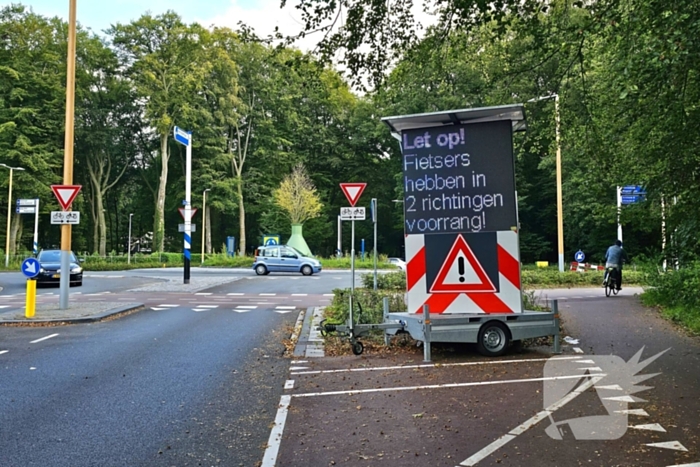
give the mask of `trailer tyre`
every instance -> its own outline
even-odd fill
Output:
[[[480,330],[478,336],[478,341],[477,345],[479,353],[488,357],[494,357],[502,355],[507,351],[510,339],[508,329],[503,323],[496,321],[492,321],[483,325]]]
[[[361,355],[363,352],[364,348],[363,344],[359,341],[355,341],[352,345],[352,351],[354,355]]]

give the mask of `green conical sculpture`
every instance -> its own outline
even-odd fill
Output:
[[[292,224],[292,234],[286,244],[293,247],[303,254],[309,256],[313,256],[303,236],[302,231],[302,224]]]

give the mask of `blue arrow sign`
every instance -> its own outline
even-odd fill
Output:
[[[643,194],[639,194],[641,195],[622,195],[621,198],[621,203],[622,205],[635,204],[640,202],[644,200],[645,199]]]
[[[175,126],[173,130],[174,135],[174,139],[178,142],[188,147],[191,143],[191,137],[192,133],[184,130],[176,126]]]
[[[578,250],[575,254],[575,261],[579,262],[583,262],[585,259],[585,253],[580,250]]]
[[[624,195],[642,195],[647,193],[641,185],[631,185],[629,186],[625,186],[621,188],[621,194]]]
[[[41,266],[38,260],[34,258],[28,258],[23,261],[21,268],[21,272],[29,278],[33,278],[37,276],[39,272]]]

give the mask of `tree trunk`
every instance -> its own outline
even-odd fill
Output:
[[[100,256],[106,256],[106,223],[104,210],[103,197],[101,190],[97,189],[95,193],[95,201],[97,213],[97,217],[99,236],[98,252]]]
[[[239,218],[240,222],[239,239],[240,256],[246,256],[246,239],[245,212],[243,196],[242,178],[239,173],[237,187],[239,206]]]
[[[21,214],[14,213],[12,215],[13,219],[11,220],[12,224],[10,232],[10,255],[16,254],[21,235],[21,229],[22,219]]]
[[[161,136],[161,172],[156,202],[156,207],[154,215],[153,247],[159,252],[164,251],[164,205],[166,193],[169,157],[168,150],[168,140],[169,132]]]
[[[211,238],[211,219],[210,208],[208,205],[206,208],[206,224],[205,229],[206,227],[205,244],[205,252],[210,255],[212,251]]]
[[[93,221],[93,238],[92,249],[93,253],[98,253],[99,237],[99,223],[97,218],[97,214],[95,208],[95,198],[94,194],[95,190],[94,183],[91,183],[92,187],[92,195],[88,195],[88,201],[90,205],[91,212]]]

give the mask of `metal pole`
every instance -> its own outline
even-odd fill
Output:
[[[354,247],[355,237],[354,220],[354,216],[351,222],[351,296],[354,296],[355,282],[355,251]]]
[[[76,0],[69,0],[69,19],[67,65],[66,104],[66,125],[65,129],[63,185],[72,185],[73,181],[74,122],[76,41]],[[72,232],[70,224],[63,224],[61,228],[61,246],[60,301],[59,308],[63,310],[68,308],[69,297],[70,275],[71,237]]]
[[[661,224],[662,246],[662,252],[663,260],[662,267],[665,272],[667,268],[666,251],[665,253],[666,245],[666,240],[665,209],[665,205],[664,198],[662,195],[661,200]]]
[[[10,237],[11,223],[12,201],[12,190],[13,168],[9,166],[10,174],[9,182],[8,205],[7,217],[6,240],[6,244],[5,251],[6,255],[5,260],[5,267],[8,268],[9,266]]]
[[[389,297],[384,297],[383,300],[383,318],[382,323],[386,323],[389,311]],[[388,334],[385,329],[384,334],[384,340],[385,346],[389,347],[390,342],[390,338]]]
[[[337,249],[338,253],[337,255],[338,257],[342,257],[342,220],[340,214],[337,219],[337,226],[338,230],[337,239]]]
[[[35,223],[34,227],[33,248],[33,254],[36,255],[38,254],[38,235],[39,213],[39,207],[40,201],[37,197],[35,200]]]
[[[429,309],[429,305],[425,304],[423,306],[424,340],[424,362],[428,363],[431,362],[431,325]]]
[[[622,189],[619,185],[617,188],[617,237],[622,243],[622,235],[621,214],[622,198],[621,191]]]
[[[558,300],[553,300],[552,303],[551,309],[554,314],[554,320],[556,329],[554,336],[554,343],[553,354],[562,354],[561,350],[560,333],[559,331],[560,327],[560,320],[558,308]]]
[[[189,140],[186,149],[186,171],[185,204],[185,222],[184,245],[184,284],[190,284],[191,241],[191,205],[190,201],[191,195],[191,169],[192,147],[192,135],[189,131]]]
[[[560,128],[559,95],[555,94],[555,101],[556,135],[557,150],[556,157],[556,172],[557,194],[557,208],[558,230],[558,255],[559,271],[564,272],[564,248],[563,225],[562,178],[561,153]]]
[[[206,219],[206,192],[209,190],[203,190],[203,209],[202,234],[201,260],[200,263],[202,266],[204,261],[205,245],[205,241]]]
[[[128,242],[128,247],[127,245],[128,253],[128,264],[130,264],[131,256],[131,241],[132,225],[132,221],[133,213],[130,213],[129,217],[129,221]]]
[[[374,290],[377,290],[377,221],[379,220],[379,216],[377,214],[377,198],[372,198],[371,202],[374,209],[372,212],[374,213]]]

